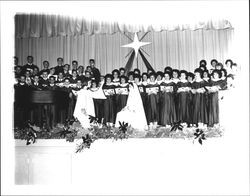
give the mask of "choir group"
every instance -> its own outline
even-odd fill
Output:
[[[210,69],[207,68],[207,62],[201,59],[199,67],[192,73],[185,70],[181,70],[173,69],[169,66],[165,67],[164,71],[159,71],[155,72],[152,70],[142,73],[137,69],[128,72],[123,68],[113,70],[112,73],[102,76],[99,70],[95,66],[95,60],[90,58],[88,67],[78,66],[78,61],[73,61],[71,66],[63,63],[63,58],[57,58],[57,66],[50,68],[49,61],[44,61],[42,71],[33,63],[33,56],[28,56],[26,65],[22,66],[18,65],[18,58],[15,57],[15,75],[16,81],[15,88],[28,87],[37,90],[61,90],[69,93],[70,100],[66,112],[58,107],[50,108],[49,114],[44,114],[50,117],[50,126],[52,127],[59,123],[73,117],[74,109],[77,98],[77,92],[82,89],[88,90],[94,92],[102,90],[104,97],[93,97],[95,111],[95,115],[99,121],[111,125],[115,124],[117,113],[123,110],[126,105],[129,94],[129,84],[137,85],[140,93],[147,122],[149,127],[164,126],[169,127],[176,122],[180,122],[184,125],[189,127],[196,126],[209,126],[211,127],[219,125],[219,91],[225,90],[231,88],[238,65],[229,59],[223,64],[214,59],[211,62]],[[27,117],[36,124],[41,125],[38,118]],[[41,113],[39,119],[43,115],[41,110],[36,110],[36,113]]]

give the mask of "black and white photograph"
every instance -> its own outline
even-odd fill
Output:
[[[249,19],[249,2],[245,0],[235,1],[190,1],[180,1],[19,1],[1,2],[1,163],[2,195],[34,195],[38,194],[49,195],[164,195],[249,195]]]

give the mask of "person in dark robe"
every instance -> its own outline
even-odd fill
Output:
[[[142,72],[141,80],[137,85],[139,89],[143,105],[146,117],[146,119],[148,119],[147,116],[147,96],[146,89],[145,89],[148,84],[149,81],[148,76],[148,75],[145,71],[143,74]],[[150,123],[148,122],[147,122],[148,124]],[[136,80],[136,77],[135,78]]]
[[[207,114],[208,114],[206,106],[205,93],[206,92],[205,87],[205,81],[201,78],[202,76],[202,70],[198,68],[196,69],[195,70],[195,77],[194,81],[192,85],[193,101],[193,123],[200,128],[204,127],[208,122],[208,118]]]
[[[46,89],[49,84],[48,72],[47,71],[43,71],[41,77],[40,82],[40,86],[41,84],[42,88],[45,88]]]
[[[44,62],[43,60],[43,69],[38,73],[41,75],[43,71],[47,71],[49,75],[50,72],[49,63],[46,59]]]
[[[157,72],[156,73],[156,80],[157,84],[159,84],[160,85],[164,76],[164,73],[160,71],[159,71]]]
[[[131,71],[130,72],[129,71],[127,75],[128,79],[128,82],[133,82],[134,80],[134,73],[135,72]]]
[[[30,86],[32,85],[32,81],[31,72],[28,70],[26,70],[25,73],[25,80],[27,85]]]
[[[33,56],[28,56],[27,59],[27,64],[24,65],[22,71],[23,69],[24,74],[27,70],[30,71],[31,75],[32,74],[35,67],[38,68],[34,63],[33,65],[33,60],[34,60]]]
[[[57,84],[61,84],[64,83],[64,78],[65,80],[63,73],[64,72],[59,72],[58,75],[56,82]]]
[[[156,74],[152,72],[149,76],[150,81],[149,82],[147,86],[146,85],[145,90],[147,94],[147,116],[149,124],[149,128],[151,129],[156,128],[159,120],[159,93],[158,95],[159,90],[159,86],[156,82]]]
[[[100,76],[101,76],[100,72],[98,68],[96,68],[95,64],[95,60],[94,59],[90,59],[89,62],[90,67],[91,65],[91,69],[93,76],[97,82],[98,84],[100,81]]]
[[[219,124],[219,94],[221,79],[220,81],[221,72],[217,70],[214,70],[212,74],[212,77],[210,81],[210,85],[208,89],[208,98],[209,96],[208,103],[209,110],[208,115],[208,126],[213,127]]]
[[[29,86],[27,85],[25,79],[26,81],[25,75],[21,75],[19,79],[18,77],[18,83],[14,85],[15,92],[14,111],[14,126],[20,128],[25,125],[25,124],[29,118],[29,106],[27,103],[26,91],[28,91]]]
[[[78,80],[79,78],[82,82],[83,84],[86,80],[86,78],[84,74],[84,67],[83,66],[79,66],[77,70]]]
[[[77,70],[78,66],[78,61],[74,60],[73,62],[72,60],[72,69],[68,72],[72,75],[73,70]]]
[[[102,123],[104,118],[104,99],[101,99],[101,97],[95,97],[94,95],[93,99],[95,111],[95,117],[97,118],[97,122],[100,123]],[[97,92],[102,89],[99,89],[103,87],[99,86],[98,87],[97,81],[93,80],[92,79],[91,84],[90,91],[95,92]]]
[[[104,101],[104,123],[108,125],[109,126],[113,126],[115,122],[116,117],[115,114],[116,109],[116,105],[114,97],[115,93],[115,86],[112,82],[113,77],[111,74],[107,74],[105,77],[105,82],[103,86],[102,87],[104,93],[106,97],[106,98]]]
[[[119,112],[126,106],[129,92],[129,87],[128,80],[126,76],[121,76],[120,79],[120,84],[116,85],[115,92],[117,97],[116,98],[116,105],[117,103],[116,111],[116,115]]]
[[[133,74],[136,74],[140,76],[141,74],[141,73],[140,69],[136,68],[135,68],[133,72],[135,73]]]
[[[163,81],[160,84],[160,121],[159,119],[160,125],[162,125],[168,127],[169,127],[177,120],[176,113],[174,98],[174,87],[175,83],[171,80],[171,72],[165,72]]]
[[[55,75],[58,75],[60,73],[58,72],[63,72],[64,71],[63,68],[64,68],[63,63],[63,61],[64,63],[63,58],[59,57],[58,59],[57,57],[57,66],[53,67],[55,68]]]
[[[178,121],[180,121],[183,125],[187,125],[190,120],[189,121],[190,115],[189,117],[190,112],[189,97],[189,93],[191,89],[187,80],[187,71],[183,70],[181,70],[180,73],[180,79],[176,86],[177,86],[177,91],[178,101],[177,107],[178,113]]]
[[[194,108],[193,103],[193,94],[190,90],[189,92],[189,98],[188,102],[189,106],[189,116],[188,127],[193,127],[194,123],[193,122],[193,106]],[[195,76],[192,72],[188,72],[187,75],[187,79],[190,87],[192,86]]]
[[[120,84],[120,80],[119,76],[120,78],[120,73],[118,69],[114,69],[112,72],[113,80],[111,81],[115,84],[113,85],[119,85]]]
[[[70,83],[72,84],[76,84],[78,79],[77,70],[72,70],[72,74],[70,78]]]
[[[119,69],[120,75],[120,76],[125,75],[125,69],[126,68],[122,67]]]

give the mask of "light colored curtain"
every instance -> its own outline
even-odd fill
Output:
[[[124,67],[129,57],[125,57],[131,49],[120,47],[131,42],[124,34],[124,33],[133,39],[134,35],[133,30],[143,30],[142,26],[137,29],[123,25],[114,25],[106,23],[88,22],[78,19],[47,15],[16,15],[15,22],[16,31],[15,46],[15,54],[19,59],[19,64],[22,65],[26,63],[26,57],[30,55],[34,56],[34,62],[38,67],[42,68],[42,61],[47,60],[50,62],[50,67],[55,66],[57,57],[64,57],[64,63],[70,63],[74,60],[78,60],[79,65],[87,66],[90,58],[96,59],[96,65],[100,70],[102,74],[106,74],[116,68]],[[155,70],[162,70],[168,65],[174,68],[185,69],[192,72],[198,65],[201,59],[206,59],[210,65],[210,60],[214,58],[223,63],[229,57],[228,52],[233,34],[233,29],[227,21],[215,23],[210,22],[206,24],[202,23],[198,24],[194,30],[187,26],[179,26],[174,30],[166,30],[154,31],[152,27],[148,27],[149,31],[142,41],[151,42],[151,44],[143,47],[147,54],[144,54]],[[144,64],[140,56],[134,61],[133,68],[137,67],[143,71],[146,71]],[[142,31],[138,33],[139,39],[146,33]],[[218,30],[214,27],[222,27]]]

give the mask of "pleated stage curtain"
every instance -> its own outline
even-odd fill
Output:
[[[103,75],[110,72],[115,68],[125,67],[129,56],[127,56],[131,49],[120,47],[131,42],[127,35],[133,40],[134,32],[138,32],[139,39],[144,35],[143,41],[152,43],[142,47],[145,51],[144,55],[155,70],[162,70],[167,66],[179,69],[185,69],[192,72],[198,65],[201,59],[206,59],[210,65],[210,60],[214,58],[223,63],[229,58],[228,52],[234,31],[229,22],[225,21],[216,23],[201,23],[196,26],[180,26],[172,27],[164,26],[157,28],[152,26],[147,28],[127,26],[116,23],[109,24],[107,23],[88,22],[84,20],[68,18],[56,16],[32,15],[16,15],[15,20],[15,54],[19,59],[19,64],[22,65],[26,63],[26,57],[30,55],[34,56],[34,62],[38,67],[42,68],[42,61],[47,60],[50,62],[50,67],[55,66],[57,57],[64,57],[64,63],[71,64],[72,60],[77,60],[80,65],[87,66],[90,58],[96,59],[96,65],[100,70]],[[140,56],[134,62],[132,69],[138,68],[146,72],[146,68]]]

